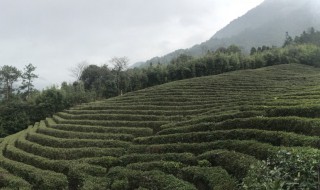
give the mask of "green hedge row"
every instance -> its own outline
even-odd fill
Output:
[[[53,160],[31,154],[18,149],[9,144],[4,152],[7,158],[40,168],[46,170],[51,170],[56,172],[65,174],[67,176],[68,184],[68,189],[78,189],[82,186],[89,181],[91,181],[87,179],[92,179],[99,178],[99,176],[105,176],[106,172],[106,167],[92,163],[89,162],[89,158],[81,160],[74,161],[60,160]],[[83,189],[85,188],[80,188]]]
[[[152,129],[157,132],[160,130],[160,126],[169,122],[170,121],[104,121],[84,120],[65,120],[55,115],[53,117],[54,121],[58,123],[59,124],[66,124],[85,125],[97,125],[111,127],[147,127]]]
[[[222,130],[203,132],[181,133],[172,134],[166,135],[162,135],[147,137],[143,137],[135,138],[133,142],[140,144],[156,144],[179,143],[190,143],[211,142],[219,140],[255,140],[261,142],[269,143],[275,146],[309,146],[313,147],[318,148],[320,147],[320,137],[300,135],[293,133],[278,131],[269,131],[253,129],[235,129],[233,130]]]
[[[308,96],[312,95],[310,96],[317,95],[318,97],[319,93],[319,90],[317,89],[307,89],[309,90],[297,92],[291,93],[286,94],[281,97],[299,96],[297,97],[302,96]]]
[[[80,125],[62,124],[55,124],[48,127],[51,128],[66,131],[72,132],[76,132],[95,133],[100,133],[115,134],[119,133],[120,134],[127,134],[135,136],[133,137],[138,137],[149,136],[153,134],[153,130],[149,128],[123,127],[108,127],[98,126]]]
[[[134,138],[134,136],[129,134],[125,134],[101,133],[93,133],[79,132],[75,132],[59,130],[51,128],[45,127],[45,125],[43,125],[39,127],[36,132],[42,134],[59,138],[66,138],[75,139],[75,138],[82,139],[98,139],[113,140],[132,141]]]
[[[5,157],[9,159],[27,164],[46,170],[50,170],[67,175],[69,178],[69,171],[77,169],[79,173],[84,173],[96,176],[101,176],[105,174],[106,173],[106,169],[102,167],[100,167],[96,165],[90,165],[89,163],[83,162],[79,162],[63,160],[53,160],[49,159],[26,152],[15,147],[11,145],[8,145],[3,153]]]
[[[261,111],[247,111],[241,112],[233,110],[230,111],[226,113],[223,113],[219,115],[213,115],[198,117],[197,118],[186,121],[175,123],[171,123],[161,126],[161,130],[162,129],[159,133],[160,134],[168,134],[177,132],[181,132],[185,131],[183,129],[179,130],[179,127],[184,126],[182,127],[189,125],[193,125],[201,123],[214,122],[220,122],[229,119],[241,118],[245,118],[263,115],[265,113]],[[170,129],[167,128],[172,128]],[[186,131],[189,132],[191,131]]]
[[[272,131],[281,131],[294,132],[299,134],[317,136],[320,132],[320,120],[316,119],[305,118],[297,117],[261,117],[257,116],[259,117],[230,119],[220,122],[216,123],[210,122],[206,122],[193,125],[186,126],[174,128],[170,128],[162,130],[157,134],[167,134],[188,132],[205,131],[223,130],[240,129],[256,129]]]
[[[149,136],[153,134],[153,130],[149,128],[129,127],[108,127],[100,126],[82,125],[62,124],[57,124],[51,119],[53,118],[47,118],[45,121],[48,128],[51,128],[66,131],[80,132],[95,133],[119,133],[128,134],[132,135],[136,137],[141,136]]]
[[[109,179],[106,179],[105,175],[104,177],[86,176],[86,179],[85,177],[82,185],[81,190],[106,190],[106,186],[107,188],[109,185]]]
[[[288,107],[290,106],[284,107],[285,106],[270,108],[266,110],[267,116],[272,116],[270,117],[279,116],[292,116],[307,117],[311,117],[313,118],[320,117],[320,106],[315,105],[313,106],[307,106],[301,105],[303,106],[296,106]]]
[[[21,178],[10,173],[6,170],[2,168],[0,168],[1,177],[0,178],[0,188],[3,189],[12,189],[27,190],[31,190],[32,188],[32,186],[28,182]]]
[[[293,95],[288,95],[280,96],[279,99],[282,100],[300,100],[302,102],[308,101],[308,103],[310,99],[311,100],[315,101],[319,99],[320,97],[320,95],[318,94],[308,95],[292,94]]]
[[[58,148],[76,148],[93,147],[104,148],[106,147],[111,148],[115,148],[120,147],[125,148],[129,147],[131,143],[127,142],[128,141],[110,140],[90,139],[70,139],[58,138],[41,134],[37,133],[28,133],[26,137],[27,140],[41,145],[46,146]]]
[[[148,153],[142,154],[144,153],[137,154],[139,153],[126,154],[120,157],[119,156],[119,161],[122,166],[125,166],[132,163],[143,162],[148,162],[161,160],[166,161],[173,161],[180,162],[187,165],[196,165],[197,163],[197,158],[193,155],[195,154],[183,152],[185,153],[162,153],[158,154],[154,153]]]
[[[206,167],[190,166],[181,169],[182,178],[187,181],[188,181],[192,183],[199,189],[221,190],[232,190],[237,189],[236,182],[228,173],[227,171],[220,167]]]
[[[256,141],[250,140],[251,141],[243,140],[227,140],[223,141],[219,141],[203,143],[178,143],[168,144],[146,145],[133,145],[129,147],[128,152],[131,153],[159,153],[157,154],[166,153],[178,153],[189,152],[195,154],[201,154],[208,151],[216,149],[221,149],[234,150],[234,151],[250,155],[262,160],[276,154],[278,150],[282,149],[286,149],[288,147],[278,147],[265,143],[261,143]]]
[[[297,117],[255,117],[253,118],[247,118],[243,119],[241,118],[237,119],[227,120],[217,124],[212,125],[211,129],[229,129],[242,128],[267,130],[284,131],[294,132],[299,134],[319,136],[320,134],[320,119],[312,119]]]
[[[102,156],[100,157],[84,158],[76,160],[77,161],[81,163],[88,163],[88,164],[100,166],[105,168],[108,169],[115,166],[120,165],[120,161],[119,158],[111,156]]]
[[[143,98],[142,99],[138,101],[126,102],[111,102],[103,104],[96,104],[96,106],[106,106],[107,108],[118,107],[128,107],[136,105],[143,106],[169,106],[167,107],[174,106],[192,106],[202,104],[211,104],[212,102],[212,100],[205,100],[201,101],[201,96],[199,99],[195,99],[194,101],[183,102],[177,101],[172,101],[168,100],[162,101],[148,101]],[[221,99],[221,101],[225,101],[225,99]],[[92,104],[91,105],[92,107]]]
[[[139,115],[153,115],[170,116],[189,115],[195,115],[201,113],[209,109],[204,109],[184,110],[179,111],[163,110],[109,110],[111,111],[105,110],[75,110],[69,109],[71,110],[65,110],[66,113],[73,114],[84,114],[88,113],[93,114],[111,114],[109,113],[116,114],[131,114],[133,113]]]
[[[60,160],[71,160],[83,158],[88,157],[111,156],[120,156],[124,154],[125,150],[122,148],[97,148],[93,147],[89,148],[67,148],[69,149],[61,148],[55,148],[44,146],[38,145],[40,144],[33,143],[22,138],[20,138],[15,142],[15,146],[25,151],[33,154],[51,159]]]
[[[136,103],[149,102],[147,103],[152,102],[186,102],[184,103],[195,101],[199,101],[199,98],[196,96],[191,95],[186,97],[185,96],[181,97],[182,96],[174,96],[168,97],[164,96],[152,97],[138,97],[140,96],[134,97],[136,96],[128,97],[124,97],[117,101],[113,101],[111,102],[127,103],[132,104],[132,102]],[[207,99],[213,99],[218,97],[215,95],[209,95],[204,97]]]
[[[161,105],[163,106],[151,105],[131,105],[133,104],[126,106],[111,106],[107,105],[103,106],[99,105],[92,105],[88,106],[84,105],[78,106],[73,109],[78,110],[164,110],[162,111],[168,110],[172,110],[176,111],[181,110],[192,110],[197,109],[210,108],[216,105],[218,103],[212,102],[210,102],[210,104],[195,105],[179,106],[169,106]]]
[[[4,168],[8,170],[9,172],[21,177],[27,181],[32,185],[33,189],[46,189],[50,190],[67,189],[68,185],[67,177],[65,175],[56,173],[51,171],[43,170],[37,168],[32,166],[10,160],[3,157],[0,157],[0,165]]]
[[[180,162],[172,161],[165,161],[159,160],[161,161],[142,162],[140,162],[129,164],[126,167],[126,168],[134,170],[146,171],[157,170],[161,171],[168,174],[172,174],[176,176],[183,167],[186,167],[186,165]]]
[[[183,120],[183,117],[179,116],[170,116],[164,117],[165,116],[147,115],[136,115],[133,110],[133,113],[129,114],[103,114],[99,113],[93,114],[78,114],[76,115],[63,112],[58,112],[56,115],[64,119],[77,120],[109,120],[114,121],[112,120],[133,121],[178,121]]]
[[[142,189],[150,189],[167,190],[171,189],[180,190],[197,190],[192,184],[177,178],[173,175],[169,175],[159,171],[148,171],[144,172],[120,167],[111,168],[107,175],[110,180],[110,186],[106,189],[117,190]]]
[[[12,136],[4,142],[2,143],[0,147],[2,150],[0,154],[0,166],[8,171],[14,175],[18,176],[22,178],[32,185],[33,189],[46,189],[50,190],[63,189],[67,189],[68,185],[67,177],[65,175],[58,173],[52,172],[54,171],[43,170],[30,165],[8,159],[7,158],[3,156],[2,152],[6,152],[6,148],[8,142],[13,142],[13,139],[18,137],[22,133],[19,133],[13,136]]]
[[[246,176],[248,171],[249,170],[251,165],[256,163],[259,161],[252,156],[251,156],[241,153],[233,151],[223,150],[211,150],[213,151],[206,152],[198,156],[199,161],[200,160],[208,160],[212,165],[213,166],[220,166],[224,168],[229,174],[231,174],[240,180]]]

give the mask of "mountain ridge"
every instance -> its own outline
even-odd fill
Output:
[[[320,24],[320,12],[318,8],[320,8],[320,3],[315,0],[299,0],[294,2],[287,0],[266,0],[242,16],[232,21],[226,26],[214,34],[210,39],[206,41],[186,49],[179,49],[160,57],[158,56],[144,62],[140,62],[137,64],[132,65],[132,67],[139,65],[148,65],[151,63],[158,63],[165,64],[182,54],[185,54],[197,57],[207,53],[207,51],[214,51],[220,47],[226,47],[230,45],[236,45],[241,47],[243,51],[248,53],[252,47],[257,47],[265,45],[268,46],[281,46],[285,39],[286,31],[292,36],[298,35],[309,28],[313,27],[317,28]]]

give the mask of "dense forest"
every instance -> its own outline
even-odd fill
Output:
[[[243,53],[240,47],[233,45],[226,48],[220,48],[213,52],[209,51],[205,56],[195,58],[187,55],[181,55],[177,58],[172,60],[170,64],[150,63],[149,67],[127,69],[128,58],[124,57],[113,58],[110,62],[115,67],[111,68],[107,65],[98,66],[96,65],[79,65],[73,70],[77,80],[71,84],[63,82],[60,87],[53,86],[41,91],[34,89],[33,81],[38,77],[36,73],[36,68],[31,64],[26,65],[22,72],[13,66],[5,65],[0,68],[1,103],[0,106],[0,136],[3,137],[15,133],[40,120],[50,116],[54,113],[78,104],[91,101],[117,96],[122,94],[173,81],[196,77],[220,74],[226,72],[244,69],[253,69],[267,66],[283,64],[298,63],[320,67],[320,32],[311,28],[307,31],[303,32],[300,36],[292,37],[287,33],[283,47],[272,47],[264,46],[251,49],[250,55]]]

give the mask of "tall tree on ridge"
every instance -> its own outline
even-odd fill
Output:
[[[120,88],[121,80],[121,72],[126,69],[128,64],[129,60],[128,58],[124,56],[125,57],[113,57],[110,61],[110,63],[112,63],[114,67],[114,69],[116,72],[116,82],[118,94],[119,95],[123,94],[121,92],[121,86]]]
[[[21,75],[21,73],[17,68],[12,66],[5,65],[1,68],[0,73],[0,80],[2,81],[3,85],[4,95],[6,100],[9,101],[10,97],[12,94],[14,90],[13,87],[13,83],[17,81]]]
[[[36,67],[29,63],[29,64],[25,66],[24,71],[21,76],[23,80],[22,82],[22,86],[19,87],[23,90],[27,89],[26,90],[25,92],[26,96],[26,99],[29,98],[31,93],[34,89],[33,80],[39,77],[37,76],[39,75],[34,74]]]

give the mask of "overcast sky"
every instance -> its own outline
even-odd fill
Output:
[[[11,65],[21,69],[30,62],[37,67],[36,72],[40,78],[35,81],[36,87],[41,88],[66,81],[71,83],[74,79],[70,75],[69,68],[73,67],[78,63],[84,61],[99,65],[106,63],[114,56],[127,56],[130,60],[130,64],[140,61],[145,61],[155,56],[160,56],[180,48],[187,48],[207,40],[230,22],[260,4],[264,0],[0,0],[0,66]]]

